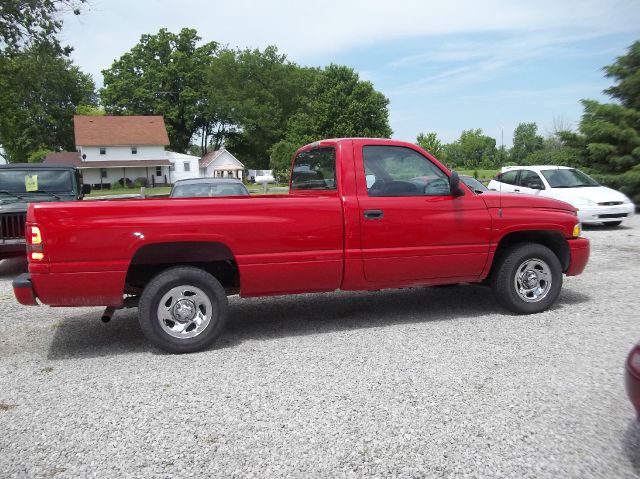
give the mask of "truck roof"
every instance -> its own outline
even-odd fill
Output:
[[[53,170],[62,170],[75,169],[75,167],[67,165],[49,165],[41,163],[13,163],[7,164],[0,165],[0,169],[22,169]]]

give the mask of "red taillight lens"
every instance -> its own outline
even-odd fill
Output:
[[[30,239],[29,244],[34,245],[38,245],[42,244],[42,236],[39,227],[35,226],[31,226],[31,233],[29,237]]]
[[[30,261],[34,261],[39,262],[45,260],[45,255],[43,251],[43,240],[41,232],[39,226],[28,226],[26,236],[28,257]]]

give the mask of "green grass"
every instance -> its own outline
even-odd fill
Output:
[[[96,189],[92,189],[91,193],[87,197],[106,196],[112,195],[133,194],[140,194],[140,188],[127,188],[119,187],[121,188],[103,189],[104,190]],[[162,187],[146,188],[145,192],[147,196],[151,196],[161,194],[167,194],[171,192],[171,187],[164,186]]]
[[[267,190],[267,194],[283,194],[287,192],[281,189],[284,188],[288,188],[288,183],[274,183],[272,184],[268,184]],[[260,195],[264,193],[264,188],[262,184],[245,184],[250,194],[255,195]],[[278,189],[274,191],[274,188],[278,188]]]

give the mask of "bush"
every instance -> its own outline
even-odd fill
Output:
[[[149,183],[149,182],[148,178],[144,177],[136,177],[134,181],[134,186],[139,188],[140,187],[148,187]]]
[[[125,187],[126,186],[128,188],[133,187],[133,182],[128,178],[120,178],[117,182],[121,187]]]

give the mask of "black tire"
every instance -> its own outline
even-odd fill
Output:
[[[138,318],[142,330],[147,339],[160,348],[171,353],[187,353],[199,351],[208,347],[219,337],[225,326],[227,317],[228,302],[224,289],[215,277],[201,269],[193,267],[172,267],[156,275],[147,285],[144,289],[139,302]],[[201,326],[194,323],[189,323],[189,328],[194,327],[190,332],[188,329],[183,332],[174,331],[173,334],[187,336],[191,334],[197,334],[192,337],[174,337],[169,331],[173,327],[187,324],[189,320],[179,321],[160,320],[160,303],[163,298],[174,291],[183,289],[188,292],[180,296],[173,306],[177,306],[177,302],[184,302],[188,311],[192,310],[194,314],[201,312],[203,317],[208,318],[200,333],[196,330]],[[175,307],[169,308],[166,304],[173,300],[173,296],[164,302],[166,311],[175,311]],[[188,304],[192,297],[205,304],[201,305],[194,303]],[[191,291],[191,296],[186,295]],[[193,294],[194,289],[197,293]]]
[[[561,291],[563,279],[561,264],[557,256],[548,247],[535,243],[519,243],[512,246],[498,258],[492,276],[491,286],[498,302],[507,309],[518,314],[532,314],[547,310],[557,299]],[[529,293],[526,288],[520,289],[517,285],[537,286]],[[528,279],[531,283],[525,283]]]

